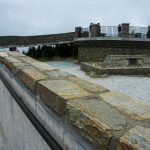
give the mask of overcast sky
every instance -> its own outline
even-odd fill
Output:
[[[91,22],[98,23],[99,21],[101,25],[117,25],[120,23],[130,23],[131,25],[146,26],[150,25],[150,0],[0,0],[0,35],[32,35],[47,34],[60,33],[74,31],[75,26],[88,27]]]

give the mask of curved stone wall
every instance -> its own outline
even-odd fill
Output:
[[[75,32],[70,32],[68,33],[57,34],[45,35],[29,36],[0,36],[0,46],[2,47],[14,45],[18,46],[22,46],[38,44],[51,43],[67,41],[73,41],[73,40],[75,36]]]

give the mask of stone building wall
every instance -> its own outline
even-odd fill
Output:
[[[122,23],[122,30],[121,31],[122,37],[128,37],[129,35],[129,24],[127,23]]]
[[[107,55],[146,55],[150,56],[150,42],[134,41],[111,41],[107,40],[109,41],[92,41],[93,43],[88,42],[90,41],[84,42],[79,42],[78,45],[78,58],[79,62],[87,62],[94,61],[92,62],[104,61]]]

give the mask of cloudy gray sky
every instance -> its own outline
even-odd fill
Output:
[[[101,25],[117,25],[124,22],[127,23],[131,23],[131,25],[146,26],[150,25],[150,16],[149,12],[150,8],[150,0],[0,0],[0,35],[31,35],[46,34],[61,33],[65,32],[74,31],[74,26],[80,26],[84,27],[88,26],[92,22],[96,22],[94,23],[100,22]]]

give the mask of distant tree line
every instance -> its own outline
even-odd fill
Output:
[[[57,44],[59,45],[49,46],[45,46],[47,45],[35,47],[30,47],[28,51],[27,52],[23,51],[24,54],[33,58],[38,59],[45,60],[49,60],[57,58],[75,58],[75,60],[78,56],[78,47],[76,45],[72,44]]]

